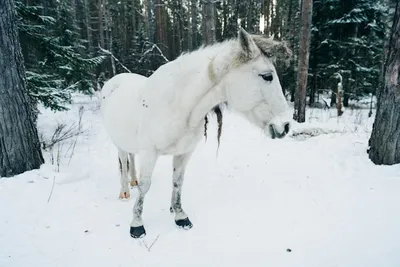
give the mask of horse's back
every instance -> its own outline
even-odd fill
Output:
[[[146,77],[138,74],[130,73],[121,73],[114,76],[104,83],[100,94],[102,102],[105,102],[102,100],[107,100],[115,90],[122,86],[124,86],[128,85],[131,90],[132,88],[132,90],[136,89],[138,84],[141,84],[144,80],[148,79]]]

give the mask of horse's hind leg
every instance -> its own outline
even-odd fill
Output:
[[[137,196],[135,204],[133,208],[133,218],[130,229],[130,233],[133,238],[139,238],[145,236],[146,232],[142,221],[142,216],[144,200],[145,196],[150,188],[152,175],[158,156],[157,151],[147,151],[139,154],[139,158],[140,176],[138,186],[138,191],[139,195]]]
[[[119,167],[120,171],[120,178],[121,186],[119,198],[122,199],[128,199],[130,198],[129,179],[128,175],[129,164],[128,153],[118,148]]]
[[[135,155],[131,153],[128,153],[129,157],[129,167],[128,169],[130,176],[131,179],[130,184],[132,187],[139,185],[138,184],[136,173],[135,164]]]
[[[192,224],[187,215],[184,211],[182,207],[181,200],[182,188],[186,167],[192,154],[192,152],[189,153],[173,157],[173,189],[171,201],[171,206],[170,211],[175,213],[175,221],[176,225],[185,229],[189,229],[192,228]]]

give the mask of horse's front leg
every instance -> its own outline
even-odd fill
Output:
[[[181,200],[182,188],[186,167],[190,158],[191,158],[192,152],[189,153],[173,157],[173,189],[172,194],[170,211],[175,213],[175,221],[176,225],[185,229],[189,229],[192,228],[192,224],[187,215],[184,211],[182,207]]]
[[[146,233],[145,229],[143,225],[142,216],[144,200],[146,194],[150,188],[151,184],[151,178],[155,165],[157,161],[158,155],[155,151],[147,151],[147,152],[139,154],[139,163],[140,161],[139,168],[140,176],[138,186],[138,191],[139,193],[136,199],[133,209],[133,218],[130,229],[130,233],[133,238],[139,238],[144,237]]]

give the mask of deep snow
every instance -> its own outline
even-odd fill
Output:
[[[301,131],[309,134],[278,140],[270,140],[237,115],[226,112],[220,148],[217,155],[216,127],[215,118],[210,119],[207,143],[201,142],[188,166],[183,189],[183,206],[195,226],[188,231],[175,228],[174,217],[169,211],[172,177],[171,157],[166,156],[159,159],[153,177],[153,184],[145,200],[143,217],[147,233],[143,240],[133,240],[129,234],[129,226],[136,189],[131,190],[132,198],[128,201],[118,200],[119,185],[117,152],[103,130],[96,99],[77,95],[69,112],[55,113],[43,109],[39,119],[39,130],[47,140],[52,134],[58,122],[77,122],[79,106],[84,106],[83,123],[84,133],[79,136],[71,159],[68,149],[75,139],[68,140],[60,147],[61,163],[58,171],[57,164],[51,165],[49,152],[44,153],[47,163],[39,170],[31,171],[10,179],[0,178],[0,267],[81,267],[154,266],[165,267],[198,266],[204,267],[223,266],[358,267],[400,267],[400,166],[376,166],[368,159],[366,151],[373,120],[367,117],[368,110],[348,110],[338,121],[334,110],[328,111],[313,109],[307,111],[308,124],[295,126],[294,134]],[[318,134],[311,138],[310,133]]]

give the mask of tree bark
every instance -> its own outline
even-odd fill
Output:
[[[264,17],[264,35],[269,36],[270,36],[271,31],[271,27],[270,23],[272,19],[270,12],[270,6],[272,1],[270,0],[263,0],[263,12],[262,10]]]
[[[369,154],[371,161],[378,165],[391,165],[400,163],[400,79],[400,20],[400,4],[398,1],[396,5],[396,10],[393,21],[393,25],[391,31],[387,56],[385,63],[384,73],[385,75],[385,83],[378,93],[378,99],[377,112],[373,127],[372,133],[369,141],[370,145]]]
[[[89,53],[92,53],[93,51],[93,40],[91,22],[90,15],[90,11],[89,0],[84,0],[85,12],[84,11],[85,15],[86,32],[87,36],[88,46]]]
[[[1,10],[0,23],[0,95],[0,177],[10,177],[30,170],[39,168],[44,161],[40,148],[40,144],[36,127],[33,121],[32,111],[29,104],[29,98],[26,88],[23,60],[21,49],[18,36],[15,13],[15,8],[13,0],[0,0],[0,10]]]
[[[337,88],[337,116],[339,117],[343,114],[342,105],[342,97],[343,91],[342,78],[341,81],[338,83]]]
[[[302,0],[301,17],[301,23],[302,25],[300,39],[299,68],[298,77],[298,84],[296,89],[295,98],[295,109],[293,119],[300,123],[305,122],[306,91],[307,86],[307,82],[309,62],[309,51],[311,31],[312,15],[312,10],[313,4],[312,0]]]
[[[197,30],[197,24],[198,6],[198,0],[191,0],[190,11],[191,9],[191,26],[190,24],[191,30],[191,37],[190,50],[196,49],[198,45]]]
[[[165,6],[164,1],[160,0],[156,0],[155,5],[155,10],[156,28],[157,44],[164,54],[168,52],[167,50],[166,52],[166,42],[167,44],[165,33],[165,19],[166,21],[165,14]]]
[[[104,28],[103,23],[104,8],[104,4],[103,0],[99,0],[98,5],[98,15],[99,33],[99,40],[101,47],[105,48]]]
[[[215,43],[216,39],[215,30],[215,11],[214,13],[215,7],[215,2],[211,0],[203,0],[203,30],[204,42],[207,46],[208,45]]]

